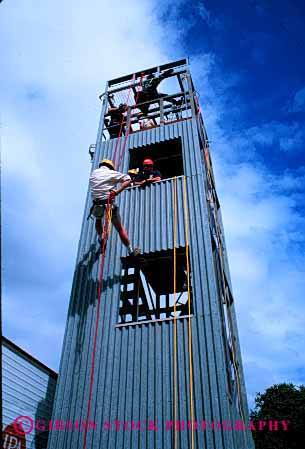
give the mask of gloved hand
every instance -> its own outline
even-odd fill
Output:
[[[109,201],[111,204],[114,200],[116,195],[116,191],[114,190],[110,190],[109,195]]]

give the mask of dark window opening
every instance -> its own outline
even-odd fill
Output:
[[[138,261],[131,257],[122,258],[121,290],[120,295],[119,323],[126,323],[148,321],[185,316],[189,315],[189,306],[187,282],[187,269],[185,248],[179,248],[176,252],[176,297],[174,294],[174,267],[173,250],[161,251],[140,256]],[[190,309],[192,315],[193,313],[192,292],[190,287]],[[176,302],[176,315],[174,308]]]
[[[143,160],[146,158],[151,158],[154,162],[154,168],[160,171],[163,179],[171,178],[175,176],[180,176],[184,174],[183,165],[182,147],[181,138],[177,138],[155,144],[150,145],[147,147],[130,149],[130,164],[129,169],[142,169]]]

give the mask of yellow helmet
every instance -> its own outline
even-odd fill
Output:
[[[137,175],[139,171],[139,170],[137,167],[136,169],[132,169],[128,170],[128,174],[130,174]]]
[[[104,159],[103,159],[100,164],[101,167],[101,165],[105,165],[107,166],[113,170],[115,170],[115,168],[114,164],[112,160]]]

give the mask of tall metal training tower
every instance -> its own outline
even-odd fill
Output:
[[[216,191],[208,140],[187,59],[177,61],[109,81],[101,98],[102,110],[96,145],[91,145],[92,169],[96,169],[102,158],[116,159],[119,170],[126,173],[129,169],[141,167],[144,158],[151,157],[162,174],[162,180],[144,188],[131,186],[116,198],[122,219],[133,245],[143,249],[140,259],[129,257],[115,230],[111,234],[106,249],[98,327],[96,334],[97,292],[100,279],[101,254],[92,219],[87,220],[92,200],[88,191],[68,314],[53,416],[53,420],[67,421],[66,430],[50,432],[48,449],[81,449],[84,445],[84,423],[87,417],[91,383],[90,426],[87,421],[87,449],[250,449],[254,447],[250,431],[242,430],[241,420],[247,426],[248,410],[232,290],[219,203]],[[139,114],[141,107],[135,101],[144,81],[152,74],[159,76],[170,69],[172,73],[158,88],[169,95],[146,102],[146,116]],[[109,139],[108,108],[128,103],[122,136]],[[96,352],[93,365],[92,353],[96,336]]]

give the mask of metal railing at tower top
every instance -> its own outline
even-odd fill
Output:
[[[178,70],[184,71],[189,70],[189,66],[188,59],[183,59],[157,66],[127,75],[114,79],[108,81],[107,85],[107,89],[111,92],[113,92],[125,89],[133,78],[136,80],[140,79],[141,75],[147,76],[153,74],[159,74],[164,71],[171,69]]]
[[[125,135],[126,129],[130,128],[130,133],[134,133],[155,127],[172,123],[178,121],[189,119],[193,116],[192,111],[192,104],[191,97],[188,92],[185,94],[178,93],[169,95],[163,98],[156,99],[135,105],[128,106],[123,122],[123,130],[122,135]],[[152,106],[148,113],[142,117],[139,107],[143,105],[147,105]],[[173,98],[179,103],[177,105],[167,104],[167,101]],[[104,125],[103,132],[110,130],[112,126],[110,125]],[[195,107],[196,114],[199,111],[195,105]],[[105,114],[106,121],[109,115]],[[107,139],[106,134],[103,138]]]
[[[131,133],[140,131],[174,122],[196,117],[199,111],[198,99],[193,84],[187,59],[182,59],[177,61],[151,68],[108,81],[105,92],[100,97],[106,104],[106,108],[104,119],[103,136],[104,140],[108,139],[108,134],[113,133],[114,128],[118,127],[118,121],[114,122],[111,117],[112,110],[122,105],[126,105],[126,110],[121,115],[122,130],[121,135],[125,134],[127,129]],[[151,98],[146,98],[140,95],[143,91],[143,84],[152,76],[157,79],[162,77],[161,86],[156,87],[158,90],[158,95]],[[159,92],[165,90],[166,93]]]

